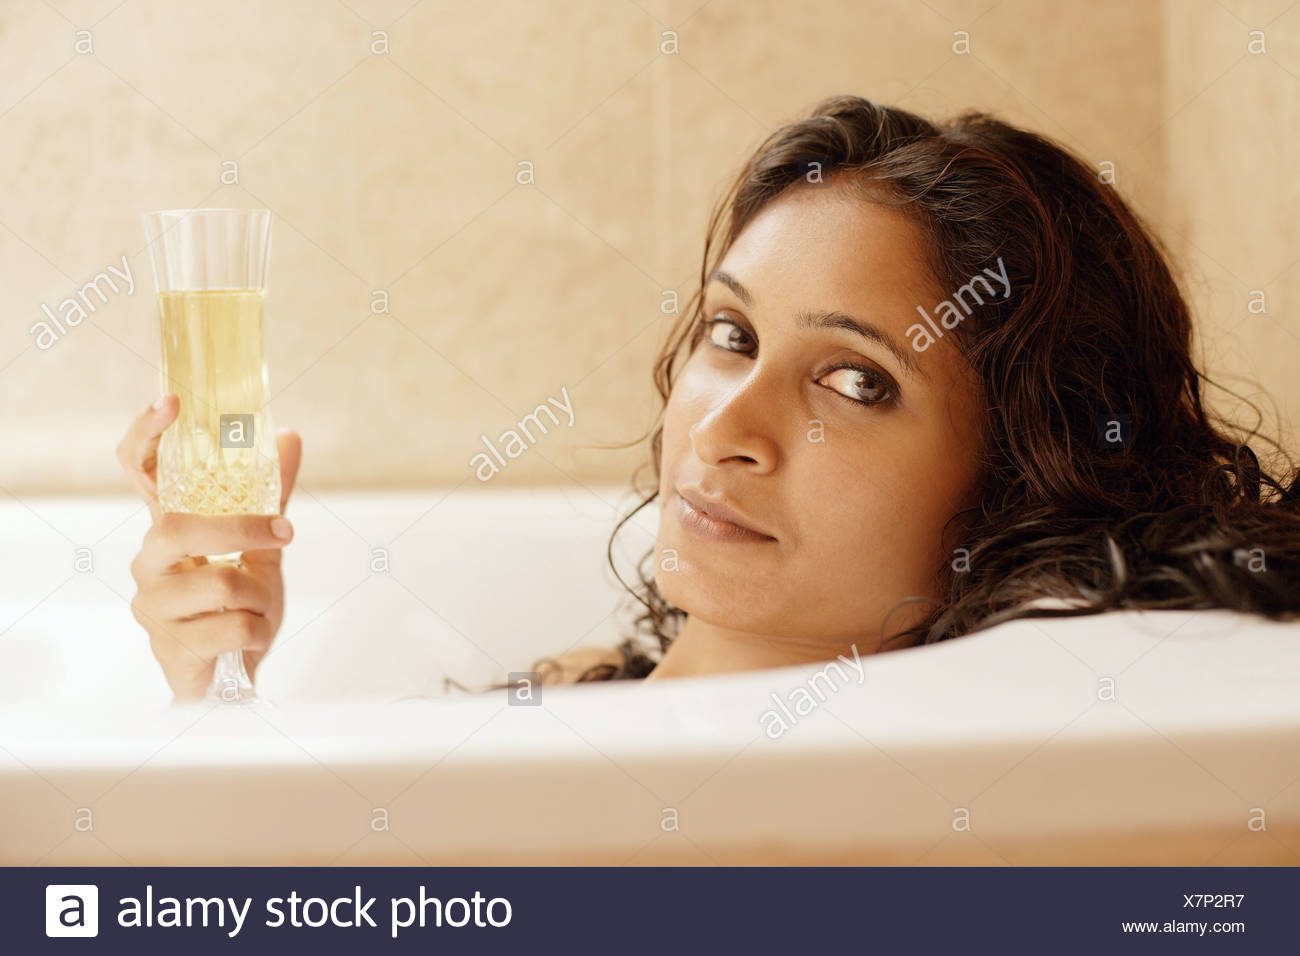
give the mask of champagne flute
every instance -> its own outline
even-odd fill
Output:
[[[267,404],[269,379],[265,354],[264,307],[269,262],[271,211],[266,209],[176,209],[145,213],[142,218],[149,245],[160,319],[162,390],[177,393],[181,405],[176,419],[161,436],[157,460],[157,487],[162,511],[198,514],[279,514],[281,493],[280,472],[273,424]],[[247,704],[257,698],[239,649],[219,655],[206,699]],[[240,564],[241,553],[206,556],[208,563]]]

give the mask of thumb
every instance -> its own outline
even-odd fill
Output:
[[[282,428],[277,431],[277,451],[280,467],[282,492],[279,512],[284,513],[298,474],[302,453],[302,442],[300,436],[290,428]]]

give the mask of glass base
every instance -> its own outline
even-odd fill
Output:
[[[251,680],[245,668],[242,649],[220,654],[215,662],[213,678],[205,694],[205,700],[232,705],[251,704],[258,699]]]

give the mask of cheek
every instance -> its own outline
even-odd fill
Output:
[[[801,540],[808,545],[807,555],[827,567],[854,568],[890,557],[903,537],[902,530],[908,522],[907,508],[900,507],[899,494],[905,484],[903,470],[874,451],[859,448],[848,453],[841,439],[839,451],[831,445],[808,444],[801,467],[791,460],[791,470],[803,475],[794,490],[800,516]]]
[[[838,567],[850,575],[866,573],[877,582],[892,581],[910,592],[925,585],[944,552],[943,527],[958,508],[966,487],[963,451],[936,437],[918,441],[914,428],[899,428],[899,435],[885,428],[850,450],[842,435],[838,451],[830,445],[809,444],[791,470],[801,475],[794,491],[801,515],[802,537],[808,546],[804,558],[824,568]]]
[[[670,465],[678,460],[682,452],[690,446],[689,432],[692,424],[707,415],[709,408],[708,378],[696,356],[692,355],[683,368],[672,388],[666,401],[663,418],[662,451],[664,473],[668,473]]]
[[[662,420],[660,486],[662,491],[670,487],[677,465],[681,458],[682,450],[687,445],[689,422],[678,396],[678,392],[675,388],[666,403]]]

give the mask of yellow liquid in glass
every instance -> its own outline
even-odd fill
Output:
[[[166,291],[158,293],[162,344],[163,388],[180,396],[179,415],[160,440],[157,475],[159,498],[163,510],[199,514],[279,514],[280,477],[273,426],[266,404],[269,389],[264,350],[264,292],[252,290],[218,290],[214,291]],[[236,421],[229,418],[223,428],[222,416],[249,416]],[[248,447],[237,446],[251,439]]]

